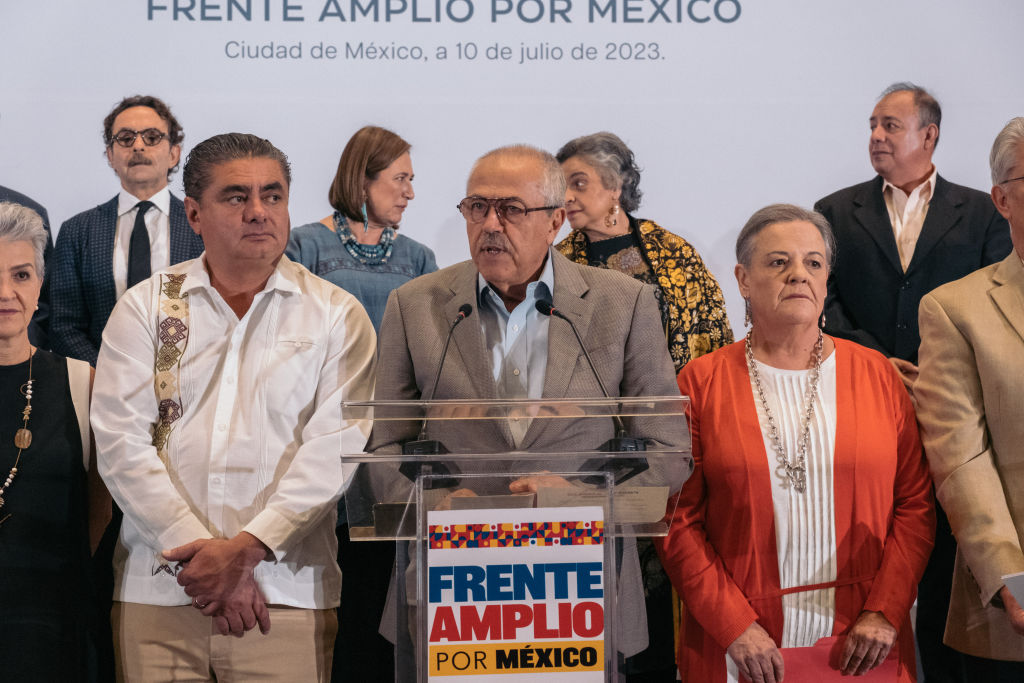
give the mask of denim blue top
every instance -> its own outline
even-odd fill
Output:
[[[286,253],[290,259],[303,265],[316,275],[350,292],[365,307],[376,332],[379,330],[388,296],[393,289],[418,276],[438,270],[433,251],[428,247],[399,233],[395,236],[392,253],[387,263],[376,265],[362,264],[350,255],[336,233],[318,222],[293,228]]]

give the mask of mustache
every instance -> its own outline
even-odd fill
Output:
[[[500,233],[492,232],[486,232],[481,235],[480,239],[478,242],[478,248],[483,249],[493,247],[508,251],[510,246],[505,236]]]
[[[139,154],[137,154],[132,156],[128,163],[129,166],[142,165],[152,165],[152,160],[146,156]]]

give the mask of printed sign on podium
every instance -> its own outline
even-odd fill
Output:
[[[467,683],[526,680],[572,681],[602,683],[605,675],[605,528],[603,507],[429,511],[427,515],[427,585],[428,681],[447,681],[454,675]]]
[[[343,404],[343,418],[372,421],[374,453],[362,452],[363,444],[343,444],[343,462],[360,466],[344,496],[352,541],[399,541],[397,563],[380,632],[396,644],[396,682],[443,681],[609,681],[617,679],[619,651],[642,649],[643,600],[635,537],[666,535],[673,511],[666,506],[692,469],[685,396],[602,399],[384,401]]]

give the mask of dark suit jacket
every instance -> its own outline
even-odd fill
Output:
[[[883,179],[877,175],[873,180],[841,190],[820,200],[814,207],[830,221],[837,239],[836,261],[830,277],[825,311],[827,333],[851,340],[893,356],[916,363],[920,339],[918,327],[918,305],[924,295],[935,288],[1004,258],[1012,250],[1008,224],[996,210],[988,194],[950,183],[939,176],[911,262],[904,274],[882,192]]]
[[[380,330],[375,400],[433,398],[440,399],[499,398],[477,313],[477,269],[470,260],[415,279],[391,293]],[[673,365],[665,344],[658,305],[651,288],[619,272],[575,264],[552,251],[554,275],[553,305],[574,322],[610,394],[624,396],[678,396]],[[601,397],[600,388],[568,323],[553,318],[550,322],[543,397]],[[596,448],[613,435],[612,420],[533,420],[519,448],[544,453],[568,453]],[[638,561],[633,545],[627,542],[620,574],[620,608],[616,630],[619,650],[628,655],[647,647],[647,632]],[[504,420],[432,420],[427,438],[439,439],[452,451],[501,453],[514,450],[512,436]],[[663,419],[635,420],[627,425],[631,435],[647,437],[665,446],[688,450],[688,437],[683,420]],[[377,421],[365,450],[394,449],[403,441],[416,438],[418,423]],[[693,469],[692,457],[651,467],[677,491]],[[464,303],[474,306],[474,315],[456,327],[437,388],[432,386],[449,326]],[[573,465],[562,460],[545,467],[535,461],[516,471],[565,471]],[[462,472],[472,472],[472,463],[459,461]]]
[[[50,306],[49,301],[50,278],[48,273],[53,247],[47,210],[41,205],[25,195],[4,186],[0,186],[0,201],[18,203],[35,211],[41,216],[47,235],[47,241],[44,252],[44,265],[46,270],[38,302],[38,307],[29,325],[28,331],[30,342],[37,347],[48,349],[49,345],[48,335]]]
[[[116,233],[118,200],[116,196],[110,201],[75,216],[64,223],[59,231],[53,258],[51,342],[54,351],[68,357],[82,359],[95,366],[103,329],[116,302],[116,292],[112,269],[114,242]],[[172,194],[170,206],[170,265],[198,257],[203,251],[202,239],[190,229],[185,215],[183,202]]]

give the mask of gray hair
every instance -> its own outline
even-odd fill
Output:
[[[490,151],[479,158],[474,164],[470,172],[470,178],[483,161],[495,158],[499,159],[508,158],[526,158],[538,161],[542,166],[541,188],[545,204],[549,206],[562,207],[565,201],[566,185],[564,175],[558,162],[551,154],[541,149],[525,144],[515,144],[501,147]]]
[[[578,157],[595,168],[606,190],[620,190],[619,204],[628,214],[636,211],[640,204],[642,193],[639,189],[640,169],[636,164],[632,150],[615,134],[608,132],[601,132],[590,135],[578,137],[565,144],[555,155],[560,164],[573,157]]]
[[[932,124],[936,125],[937,129],[941,130],[941,108],[936,98],[925,89],[911,82],[897,82],[887,87],[878,98],[879,101],[892,94],[899,92],[912,92],[920,129]],[[935,143],[938,143],[939,136],[937,133]]]
[[[745,267],[750,267],[753,256],[755,238],[766,228],[773,224],[800,221],[809,222],[817,228],[825,244],[826,257],[830,270],[834,262],[835,240],[832,229],[827,220],[821,213],[790,204],[772,204],[757,211],[750,217],[738,235],[736,245],[736,261]]]
[[[30,242],[33,248],[36,274],[42,280],[45,268],[44,257],[48,236],[41,217],[37,212],[20,204],[9,202],[0,202],[0,241],[12,242],[23,241]]]
[[[190,152],[186,160],[183,175],[185,195],[198,201],[211,182],[211,173],[214,166],[240,159],[259,158],[267,158],[279,162],[287,185],[291,183],[290,166],[286,155],[267,140],[251,134],[229,133],[214,136],[196,145]]]
[[[996,137],[992,147],[989,160],[993,185],[998,185],[1005,182],[1016,159],[1018,147],[1024,143],[1024,117],[1016,117],[1008,122]]]

